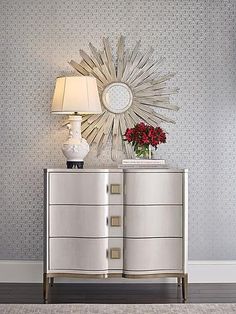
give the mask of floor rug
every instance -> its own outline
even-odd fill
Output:
[[[130,314],[152,314],[156,313],[165,314],[171,314],[175,313],[182,314],[210,314],[208,313],[217,314],[227,314],[236,313],[236,304],[41,304],[43,305],[35,304],[0,304],[0,314],[48,314],[46,313],[54,314]]]

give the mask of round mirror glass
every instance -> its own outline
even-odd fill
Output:
[[[102,100],[105,107],[111,112],[116,113],[120,113],[124,112],[131,106],[133,98],[132,92],[130,88],[126,84],[122,83],[112,83],[105,88],[102,94]]]

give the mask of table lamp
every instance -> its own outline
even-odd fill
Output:
[[[83,168],[84,161],[83,160],[89,151],[89,145],[85,139],[81,135],[81,123],[82,119],[81,115],[90,114],[97,114],[102,112],[101,107],[97,86],[96,80],[94,77],[82,76],[73,76],[69,77],[61,77],[57,78],[53,98],[51,112],[54,114],[69,114],[69,136],[65,143],[62,146],[63,155],[67,158],[67,168]]]

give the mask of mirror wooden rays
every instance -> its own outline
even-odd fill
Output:
[[[89,47],[91,52],[89,56],[85,51],[80,50],[80,54],[82,59],[80,63],[70,60],[70,65],[77,71],[79,75],[90,75],[96,77],[103,109],[101,114],[84,116],[82,124],[82,136],[87,139],[89,144],[95,146],[98,156],[112,136],[111,158],[117,161],[118,153],[122,151],[124,146],[128,159],[133,156],[133,151],[130,145],[126,142],[122,141],[123,135],[127,129],[142,121],[150,125],[156,126],[163,122],[171,123],[175,123],[173,120],[157,112],[158,108],[177,111],[179,107],[170,103],[170,95],[175,93],[179,90],[176,88],[171,89],[167,87],[167,82],[175,75],[172,73],[162,74],[158,71],[164,59],[156,60],[152,59],[153,47],[143,54],[140,50],[140,41],[138,41],[132,50],[125,49],[125,38],[120,36],[117,46],[117,54],[113,60],[111,46],[108,38],[103,38],[103,48],[100,52],[90,42]]]

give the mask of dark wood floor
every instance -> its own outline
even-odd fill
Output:
[[[179,287],[175,284],[137,284],[133,283],[123,284],[115,284],[111,283],[105,284],[94,283],[86,284],[55,284],[51,289],[50,303],[182,303],[181,294],[181,287]],[[188,303],[236,303],[236,284],[189,284],[189,294]],[[22,284],[0,283],[0,303],[43,303],[42,288],[42,284]]]

